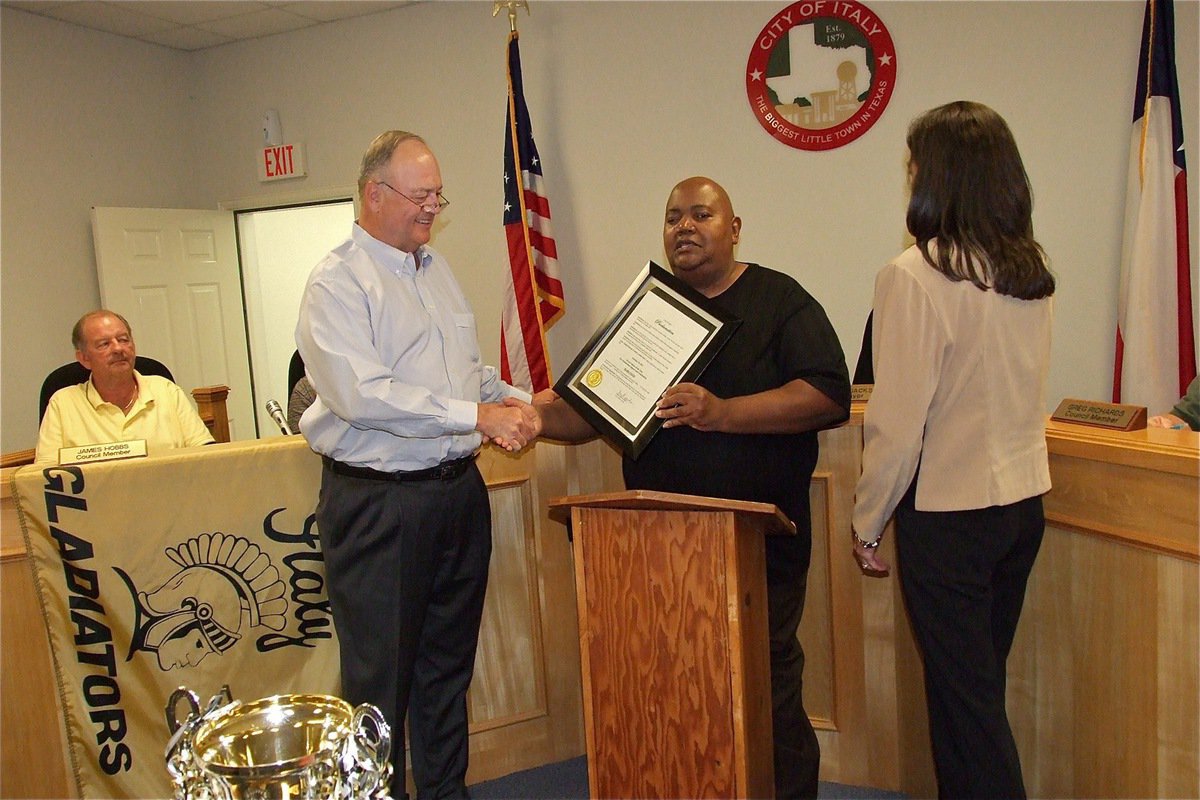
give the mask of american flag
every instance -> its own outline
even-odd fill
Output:
[[[1153,413],[1163,413],[1177,402],[1196,373],[1188,231],[1187,195],[1180,101],[1175,63],[1173,8],[1171,0],[1148,0],[1144,19],[1137,85],[1135,94],[1120,285],[1113,392],[1113,401],[1147,406]]]
[[[564,312],[565,306],[558,266],[556,246],[550,223],[550,206],[543,187],[542,168],[532,133],[528,111],[523,94],[517,31],[512,31],[508,43],[508,106],[504,160],[504,222],[510,267],[502,319],[500,362],[503,380],[532,392],[542,391],[552,384],[545,332]]]

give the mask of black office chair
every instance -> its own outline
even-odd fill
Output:
[[[290,398],[298,381],[305,376],[305,369],[303,360],[297,349],[291,358],[288,370],[288,389],[286,397]]]
[[[87,381],[91,372],[77,361],[72,361],[50,372],[42,384],[39,407],[39,426],[53,394],[61,389]],[[137,355],[134,368],[143,375],[158,375],[174,382],[173,375],[166,366],[152,358]]]

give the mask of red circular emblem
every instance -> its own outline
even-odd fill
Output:
[[[786,7],[769,21],[753,42],[747,65],[746,84],[749,102],[760,124],[771,136],[792,147],[805,150],[828,150],[850,143],[869,130],[882,114],[894,90],[897,72],[895,47],[887,29],[871,9],[854,0],[802,0]]]

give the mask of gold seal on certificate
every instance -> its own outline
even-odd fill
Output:
[[[669,386],[696,379],[740,323],[715,307],[708,299],[653,262],[649,262],[605,322],[587,343],[555,387],[555,391],[589,422],[635,460],[662,424],[654,414],[656,403]]]

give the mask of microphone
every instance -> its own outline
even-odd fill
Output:
[[[275,399],[270,399],[265,405],[266,410],[284,435],[292,435],[293,433],[289,426],[279,403]]]

